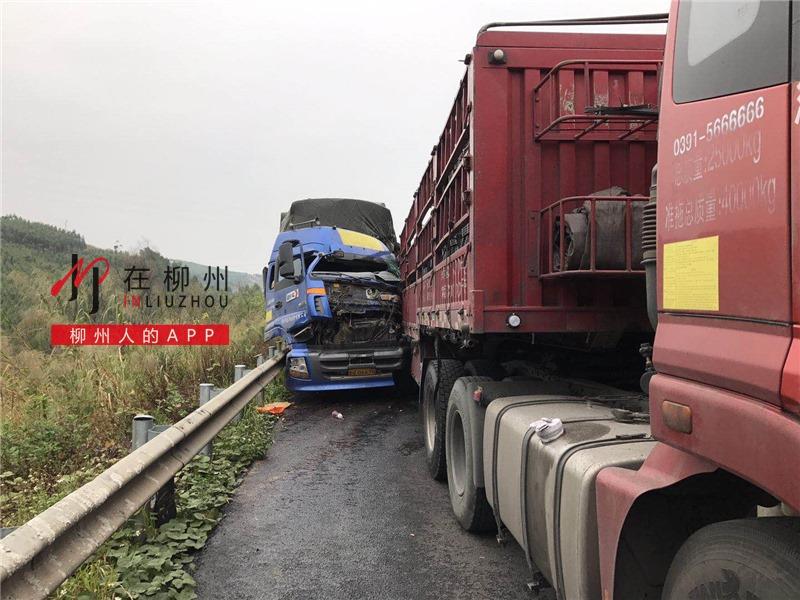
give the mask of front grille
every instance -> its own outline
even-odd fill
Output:
[[[403,353],[402,348],[378,349],[366,351],[338,352],[332,351],[320,352],[319,357],[319,363],[322,374],[329,377],[346,376],[350,368],[374,368],[380,373],[389,373],[402,367]]]

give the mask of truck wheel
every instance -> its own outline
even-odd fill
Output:
[[[497,381],[502,380],[506,375],[502,367],[497,363],[488,359],[476,359],[467,361],[464,365],[464,371],[467,375],[488,377],[492,380]]]
[[[691,598],[738,598],[752,600],[792,600],[800,598],[800,519],[789,517],[767,517],[765,518],[734,520],[712,524],[704,527],[689,537],[679,550],[670,567],[664,587],[663,600],[683,600]]]
[[[475,482],[475,447],[476,437],[474,433],[476,410],[485,410],[476,406],[471,396],[472,384],[477,384],[493,380],[488,377],[467,376],[459,378],[456,382],[451,393],[447,409],[446,446],[448,487],[453,511],[463,529],[470,532],[483,532],[495,530],[495,522],[492,509],[487,501],[484,487],[478,487]]]
[[[446,412],[449,395],[455,380],[463,374],[463,368],[461,362],[453,359],[433,359],[428,363],[421,398],[421,411],[423,432],[425,444],[427,465],[431,476],[437,480],[444,480],[446,476],[445,435]],[[441,367],[439,372],[437,364]]]

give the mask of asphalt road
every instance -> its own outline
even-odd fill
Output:
[[[435,482],[427,475],[416,401],[374,391],[366,395],[348,394],[317,396],[293,406],[278,429],[267,458],[253,465],[197,562],[198,595],[201,599],[252,598],[275,599],[502,599],[531,598],[524,585],[530,579],[522,550],[512,542],[500,548],[492,536],[476,536],[463,532],[451,514],[446,484]],[[345,415],[341,421],[330,416],[334,408]]]

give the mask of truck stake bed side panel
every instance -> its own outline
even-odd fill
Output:
[[[638,254],[637,216],[648,192],[649,174],[656,160],[655,134],[663,35],[587,35],[492,31],[481,34],[445,127],[421,181],[401,235],[400,268],[407,287],[404,297],[404,323],[414,338],[422,326],[481,333],[508,332],[507,318],[512,312],[522,317],[518,332],[649,330],[642,295],[644,277]],[[614,213],[618,227],[609,235],[604,213]],[[610,250],[618,259],[614,265],[603,260]],[[498,62],[489,54],[500,48],[504,59]],[[572,227],[576,220],[583,222],[584,236]],[[608,247],[607,240],[613,238],[618,246]],[[593,193],[606,195],[601,201]]]

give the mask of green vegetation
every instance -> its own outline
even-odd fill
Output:
[[[244,470],[252,461],[262,457],[271,440],[271,429],[275,417],[257,414],[252,403],[245,410],[240,422],[225,429],[215,442],[212,457],[198,456],[176,477],[176,493],[177,517],[157,528],[149,518],[136,517],[120,530],[97,553],[95,559],[86,563],[53,595],[57,598],[81,598],[102,600],[116,598],[193,598],[195,581],[191,575],[195,551],[203,547],[210,532],[221,517],[221,509],[229,500]],[[269,402],[286,398],[287,393],[281,382],[273,382],[264,392]]]
[[[151,294],[164,294],[164,272],[172,263],[148,247],[134,254],[93,248],[77,233],[11,216],[0,217],[0,401],[3,410],[0,416],[0,518],[3,526],[20,525],[89,480],[129,451],[131,418],[138,413],[152,414],[158,423],[174,423],[196,407],[199,382],[210,382],[223,387],[231,382],[234,363],[251,364],[262,349],[263,303],[260,288],[250,285],[229,292],[226,308],[134,308],[123,305],[125,268],[149,268]],[[90,597],[135,597],[150,593],[134,581],[163,575],[162,588],[191,597],[192,579],[184,570],[191,560],[189,551],[206,539],[243,468],[266,449],[269,418],[250,411],[240,424],[226,429],[212,460],[196,459],[177,479],[179,518],[158,530],[150,526],[137,533],[129,526],[116,535],[95,561],[83,566],[58,594],[64,598],[86,593]],[[230,323],[231,344],[227,346],[161,347],[49,347],[49,332],[51,323],[133,323],[137,322]],[[50,295],[51,285],[68,271],[72,251],[89,260],[102,255],[110,261],[110,274],[100,287],[100,310],[90,316],[90,285],[80,285],[78,300],[70,302],[67,287],[56,299]],[[184,294],[206,294],[202,281],[192,276]],[[155,547],[170,548],[169,555],[152,556]],[[269,393],[279,396],[284,388],[279,385]]]

